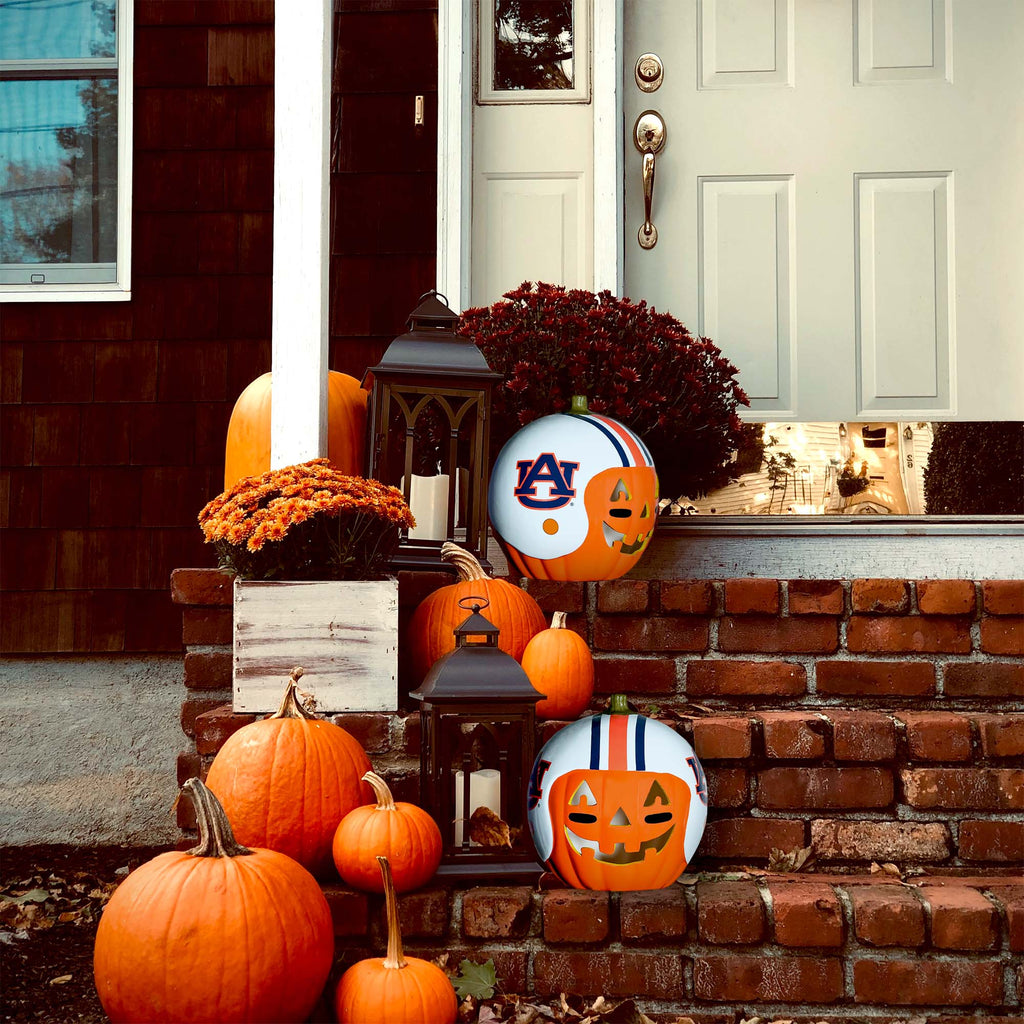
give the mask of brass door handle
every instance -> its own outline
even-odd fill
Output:
[[[658,238],[657,229],[652,221],[652,210],[655,174],[655,156],[664,147],[666,132],[664,121],[656,111],[648,110],[640,114],[634,125],[634,143],[637,149],[642,155],[642,177],[644,201],[644,221],[638,232],[638,242],[643,249],[651,249],[656,245]]]

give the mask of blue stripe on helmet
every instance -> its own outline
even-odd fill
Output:
[[[646,723],[647,719],[641,715],[637,715],[634,735],[635,741],[635,770],[640,771],[646,771],[644,736]]]
[[[598,420],[586,415],[579,415],[577,418],[583,419],[598,429],[611,441],[621,460],[622,466],[629,467],[630,463],[627,453],[617,437],[603,424]]]
[[[601,727],[601,715],[594,715],[591,720],[591,742],[590,765],[591,770],[596,770],[600,769]]]

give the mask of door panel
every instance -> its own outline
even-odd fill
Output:
[[[1019,170],[1024,164],[1023,120],[1009,113],[1024,108],[1024,2],[1002,0],[625,0],[623,55],[626,293],[673,314],[717,343],[740,368],[740,381],[751,396],[751,419],[849,420],[856,419],[1024,419],[1024,243],[1024,197]],[[659,240],[652,250],[639,247],[636,231],[644,220],[640,159],[632,138],[634,120],[645,109],[657,109],[666,123],[666,143],[657,158],[652,214]],[[635,59],[648,50],[665,63],[664,84],[654,93],[641,92],[632,78]]]

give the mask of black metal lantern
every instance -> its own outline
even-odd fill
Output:
[[[368,370],[374,378],[370,405],[368,475],[401,489],[417,520],[417,527],[404,531],[391,565],[397,569],[448,568],[440,560],[441,544],[450,540],[471,551],[486,566],[488,460],[491,390],[502,375],[491,370],[479,348],[469,339],[455,334],[458,317],[436,291],[426,293],[408,319],[409,331],[393,340],[379,363]]]
[[[472,614],[455,630],[456,649],[435,662],[420,687],[410,695],[421,702],[421,802],[430,812],[440,828],[444,848],[439,874],[447,877],[536,879],[540,872],[526,817],[527,788],[534,758],[535,704],[541,696],[518,663],[497,647],[499,630],[479,612],[488,603],[484,597],[466,597],[459,604]],[[497,819],[495,831],[505,838],[502,823],[508,826],[508,841],[500,844],[478,843],[471,837],[471,818],[478,807],[487,807]]]

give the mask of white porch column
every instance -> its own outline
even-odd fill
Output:
[[[330,97],[332,0],[294,0],[277,4],[275,18],[275,124],[272,346],[273,398],[271,426],[271,465],[272,469],[326,455],[327,427]]]

